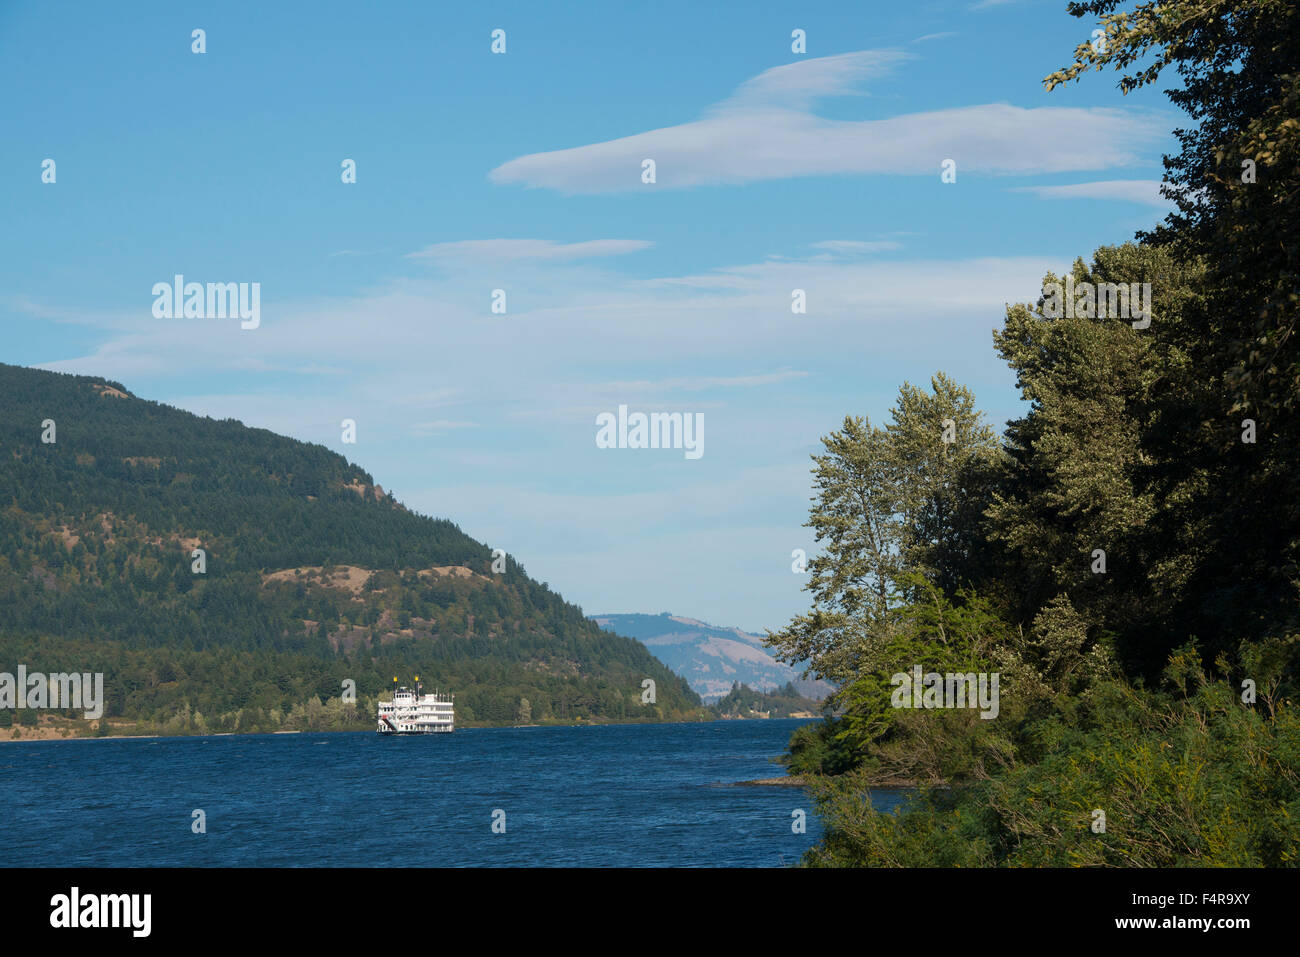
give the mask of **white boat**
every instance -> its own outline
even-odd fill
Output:
[[[454,694],[423,694],[419,677],[415,676],[415,690],[402,686],[398,688],[395,676],[393,700],[378,702],[378,734],[421,734],[450,732],[454,730]]]

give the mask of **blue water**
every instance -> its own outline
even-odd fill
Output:
[[[452,734],[401,738],[359,733],[14,742],[0,745],[0,843],[3,865],[132,866],[776,866],[793,864],[822,834],[808,793],[799,787],[735,787],[736,782],[783,775],[771,759],[782,753],[797,719],[676,724],[459,730]],[[205,811],[207,834],[191,833],[194,809]],[[794,810],[806,812],[806,834],[793,833]],[[492,832],[493,813],[505,811],[505,833]],[[881,793],[877,806],[893,806],[899,797]]]

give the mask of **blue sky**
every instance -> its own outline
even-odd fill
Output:
[[[816,548],[807,521],[810,457],[848,413],[882,418],[904,380],[921,383],[941,369],[971,387],[996,427],[1020,411],[1013,378],[991,348],[1007,302],[1033,300],[1044,275],[1161,219],[1160,159],[1180,118],[1157,90],[1121,96],[1108,73],[1047,94],[1041,78],[1067,63],[1095,25],[1066,15],[1063,0],[904,3],[530,4],[317,3],[308,7],[254,3],[0,4],[0,318],[5,362],[118,379],[140,396],[322,443],[356,461],[411,509],[453,520],[592,613],[668,611],[755,631],[779,627],[808,606],[790,551]],[[596,448],[595,416],[623,404],[635,411],[704,413],[706,452]],[[262,322],[154,318],[152,287],[180,273],[190,282],[260,282]],[[506,290],[507,314],[490,313],[492,289]],[[794,288],[807,291],[807,315],[791,314]],[[342,444],[342,419],[357,421],[357,444]],[[791,53],[793,29],[806,31],[807,54]],[[642,158],[655,159],[657,182],[642,183]],[[492,30],[505,30],[506,54],[491,53]],[[343,160],[356,160],[356,183],[340,182]],[[191,53],[193,29],[206,31],[206,53]],[[956,160],[957,182],[941,183],[940,165]],[[44,159],[56,161],[56,182],[40,181]]]

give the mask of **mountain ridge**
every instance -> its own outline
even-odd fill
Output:
[[[835,688],[823,680],[801,678],[801,667],[777,661],[768,649],[762,636],[731,627],[714,625],[698,619],[663,612],[658,615],[639,613],[614,613],[589,616],[600,626],[641,640],[657,658],[676,673],[689,681],[692,688],[706,702],[713,703],[729,694],[736,681],[758,691],[772,691],[792,682],[800,695],[818,701],[824,700]]]

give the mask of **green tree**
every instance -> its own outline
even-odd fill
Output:
[[[1042,303],[1008,307],[1005,326],[993,335],[998,351],[1014,371],[1029,412],[1006,426],[1004,468],[988,510],[990,539],[1003,548],[997,559],[1002,577],[1012,583],[1011,617],[1026,625],[1056,596],[1069,595],[1095,639],[1104,633],[1119,633],[1121,649],[1132,663],[1158,668],[1172,646],[1181,640],[1164,625],[1184,588],[1189,571],[1185,552],[1170,551],[1168,537],[1153,534],[1151,526],[1162,506],[1168,508],[1170,491],[1156,465],[1157,456],[1174,454],[1163,431],[1162,408],[1172,401],[1170,379],[1185,382],[1191,373],[1163,341],[1111,315],[1048,315]],[[1076,288],[1157,281],[1166,293],[1151,321],[1164,329],[1182,322],[1187,289],[1199,274],[1162,250],[1128,244],[1097,250],[1091,268],[1078,259],[1070,274]],[[1048,273],[1044,287],[1064,279]],[[1156,595],[1152,572],[1158,572],[1160,595]]]
[[[1300,578],[1300,474],[1295,457],[1300,444],[1300,336],[1295,328],[1300,310],[1300,58],[1300,6],[1290,0],[1091,0],[1068,5],[1072,16],[1099,18],[1106,43],[1080,43],[1072,63],[1044,80],[1049,89],[1078,79],[1091,69],[1114,68],[1124,93],[1155,83],[1169,70],[1178,75],[1165,94],[1193,120],[1175,132],[1181,149],[1164,160],[1167,192],[1178,206],[1163,225],[1140,238],[1168,250],[1182,262],[1205,264],[1197,299],[1176,324],[1154,320],[1150,331],[1173,360],[1157,386],[1164,392],[1157,432],[1167,440],[1157,462],[1163,502],[1159,529],[1185,559],[1164,561],[1162,571],[1180,578],[1170,621],[1181,634],[1198,634],[1209,659],[1241,636],[1257,638],[1294,628],[1300,620],[1296,599]],[[1154,647],[1142,665],[1149,674],[1163,658]],[[1167,295],[1158,284],[1157,301]]]
[[[1300,298],[1296,264],[1300,263],[1300,217],[1295,192],[1300,178],[1300,8],[1291,0],[1089,0],[1068,4],[1071,16],[1099,18],[1106,42],[1079,44],[1073,63],[1044,79],[1048,90],[1077,79],[1090,69],[1121,71],[1119,86],[1124,93],[1155,83],[1166,69],[1175,69],[1182,84],[1166,90],[1167,97],[1197,122],[1175,132],[1182,151],[1165,159],[1167,191],[1179,208],[1151,238],[1209,262],[1207,288],[1214,305],[1186,329],[1186,340],[1209,364],[1204,372],[1222,370],[1239,400],[1238,408],[1266,411],[1295,408],[1300,392],[1300,338],[1294,335]]]
[[[972,393],[940,373],[932,379],[929,393],[905,383],[885,428],[874,427],[866,417],[847,417],[841,430],[822,439],[826,453],[814,456],[814,499],[809,522],[824,550],[809,561],[807,590],[813,594],[813,609],[767,639],[781,661],[809,661],[812,672],[836,682],[848,680],[861,671],[874,669],[900,622],[900,607],[909,600],[908,572],[920,569],[940,584],[953,584],[967,572],[979,538],[977,530],[997,452],[995,437],[975,407]]]

